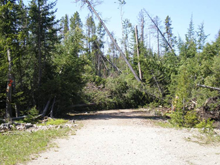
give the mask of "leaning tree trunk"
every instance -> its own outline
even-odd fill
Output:
[[[138,62],[139,76],[140,80],[142,80],[142,75],[140,61],[139,47],[138,38],[138,32],[137,27],[136,25],[135,30],[136,41],[137,49],[137,54]]]
[[[141,82],[141,81],[130,64],[125,55],[118,45],[115,41],[113,37],[109,31],[105,24],[99,16],[95,9],[93,8],[91,4],[88,0],[84,0],[84,2],[88,4],[89,7],[93,12],[99,20],[105,29],[110,38],[120,53],[124,59],[127,65],[133,74],[137,81]]]

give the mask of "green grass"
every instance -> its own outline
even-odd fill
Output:
[[[156,126],[157,125],[164,128],[174,128],[176,127],[169,122],[158,121],[160,122],[156,122]]]
[[[31,133],[27,132],[13,132],[10,134],[5,135],[1,134],[0,135],[0,164],[7,165],[11,165],[15,164],[19,162],[24,162],[30,160],[30,155],[36,154],[47,149],[49,148],[47,147],[52,147],[52,143],[49,142],[54,138],[66,136],[70,132],[70,128],[61,128],[63,129],[58,129],[43,130]]]
[[[68,122],[68,120],[60,119],[48,119],[48,121],[44,123],[40,124],[36,124],[39,125],[60,125],[64,124]]]
[[[217,145],[216,144],[220,145],[220,135],[219,135],[215,133],[213,132],[215,131],[212,131],[208,133],[202,133],[199,135],[195,135],[193,136],[194,140],[193,141],[198,143],[200,144],[204,144],[202,145],[207,144],[213,144]]]

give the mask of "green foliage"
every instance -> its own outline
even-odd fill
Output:
[[[46,121],[47,122],[39,125],[60,125],[64,124],[68,122],[68,120],[62,119],[52,119],[50,118]]]
[[[90,103],[96,103],[98,106],[94,108],[99,109],[107,109],[128,108],[136,108],[140,105],[142,105],[146,104],[147,100],[148,99],[146,94],[141,91],[141,89],[138,85],[135,80],[126,80],[125,75],[124,76],[123,74],[116,78],[111,78],[111,77],[106,79],[103,84],[97,84],[100,86],[98,86],[94,83],[89,83],[85,89],[85,97],[87,101],[88,99]]]
[[[196,128],[200,128],[202,131],[203,132],[205,133],[213,131],[213,123],[214,121],[210,119],[206,120],[204,118],[201,122],[196,125]]]
[[[184,117],[184,126],[190,128],[195,127],[193,126],[197,126],[195,125],[199,123],[199,122],[197,114],[195,111],[188,111]]]
[[[24,120],[24,122],[29,123],[35,123],[36,122],[36,118],[39,113],[37,109],[35,108],[37,107],[34,107],[32,108],[26,112],[27,114],[27,116]]]
[[[171,119],[168,121],[173,125],[174,125],[178,127],[183,127],[184,125],[184,114],[182,110],[178,110],[178,109],[171,114],[170,115]]]

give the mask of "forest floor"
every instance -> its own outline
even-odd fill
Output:
[[[76,135],[71,135],[65,139],[60,139],[54,140],[58,147],[52,148],[45,152],[39,154],[37,158],[27,163],[29,165],[171,165],[175,164],[182,165],[220,165],[220,145],[216,144],[203,144],[194,137],[199,137],[200,133],[194,129],[190,130],[186,129],[164,128],[157,125],[157,123],[165,119],[150,113],[148,113],[143,110],[108,110],[110,111],[105,111],[90,113],[85,113],[72,115],[73,119],[83,123],[84,126],[76,132]]]

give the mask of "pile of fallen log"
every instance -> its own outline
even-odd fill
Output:
[[[2,123],[0,126],[0,133],[4,133],[10,131],[22,131],[35,132],[41,130],[55,129],[66,128],[74,128],[78,126],[79,125],[74,122],[76,121],[71,120],[65,124],[55,125],[41,125],[29,123],[18,123],[14,122],[10,123]]]

